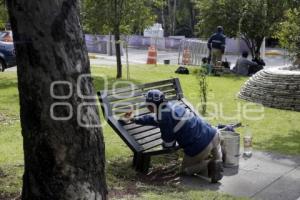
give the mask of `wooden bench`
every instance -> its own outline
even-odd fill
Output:
[[[118,120],[127,112],[132,111],[135,117],[150,114],[149,110],[146,107],[144,94],[151,89],[158,89],[164,92],[168,101],[177,101],[188,109],[193,111],[192,107],[184,98],[179,79],[173,79],[139,85],[135,85],[131,87],[120,88],[113,90],[105,90],[98,92],[99,99],[101,103],[101,107],[105,118],[108,123],[134,153],[133,161],[133,165],[137,171],[144,173],[148,171],[150,164],[151,156],[170,153],[179,149],[178,145],[171,149],[163,149],[162,144],[161,133],[159,127],[149,126],[143,126],[132,123],[122,123]]]

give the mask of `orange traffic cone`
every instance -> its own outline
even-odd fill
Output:
[[[150,46],[148,49],[148,55],[147,64],[157,64],[157,51],[155,47],[156,46]]]
[[[182,61],[183,65],[189,65],[190,64],[190,60],[191,56],[190,51],[189,49],[185,48],[183,52],[183,57]]]

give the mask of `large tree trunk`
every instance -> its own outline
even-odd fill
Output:
[[[119,27],[116,27],[115,30],[115,46],[116,52],[117,68],[117,77],[115,78],[122,78],[122,69],[121,52],[120,35]]]
[[[35,200],[39,199],[48,200],[71,200],[78,199],[85,200],[92,199],[100,200],[106,199],[106,186],[104,170],[105,162],[102,130],[92,125],[99,125],[100,121],[95,99],[87,100],[80,97],[79,93],[89,96],[94,96],[93,85],[90,78],[78,79],[83,74],[90,75],[90,66],[84,39],[79,20],[79,0],[46,0],[42,1],[30,0],[8,0],[8,5],[17,56],[18,72],[18,82],[20,102],[20,114],[24,148],[25,168],[23,180],[22,200]],[[68,120],[60,117],[66,117],[71,116]],[[57,120],[52,116],[62,118]],[[55,106],[55,102],[61,104]],[[60,83],[55,81],[66,81]]]

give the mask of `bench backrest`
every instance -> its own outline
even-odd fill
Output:
[[[183,93],[178,78],[166,80],[156,82],[139,85],[134,85],[130,87],[119,88],[114,90],[103,90],[98,93],[101,104],[101,107],[106,120],[110,125],[129,147],[135,152],[142,152],[153,151],[162,144],[161,135],[159,128],[151,126],[144,126],[138,125],[134,123],[124,124],[119,123],[118,119],[126,113],[126,112],[133,111],[134,116],[141,116],[146,114],[150,114],[149,110],[146,107],[144,94],[148,91],[152,89],[158,89],[164,92],[167,100],[171,100],[180,101],[183,97]]]

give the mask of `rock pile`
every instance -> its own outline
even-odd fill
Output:
[[[282,109],[300,111],[300,71],[296,70],[280,69],[267,69],[261,71],[257,73],[249,79],[241,89],[239,96],[242,99],[261,104],[265,106]]]

